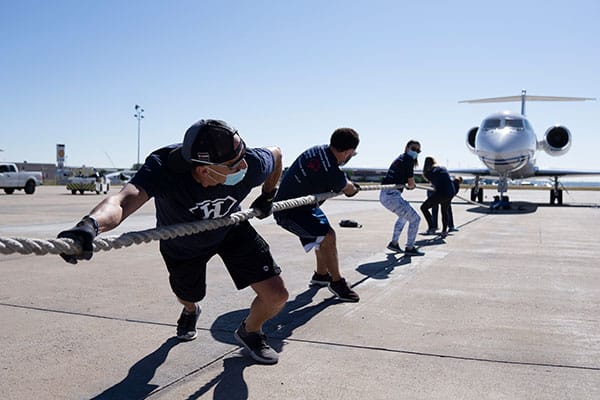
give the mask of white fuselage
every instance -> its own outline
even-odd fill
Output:
[[[537,139],[532,127],[526,118],[520,114],[512,113],[508,111],[491,115],[482,121],[475,140],[475,153],[490,171],[502,177],[519,179],[532,176],[534,172],[535,158]]]

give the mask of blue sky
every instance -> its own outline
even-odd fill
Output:
[[[404,3],[399,1],[164,1],[2,0],[0,10],[0,161],[56,162],[56,143],[66,144],[67,166],[130,167],[137,159],[137,120],[133,117],[135,103],[145,108],[141,129],[141,158],[156,148],[180,141],[187,127],[200,118],[222,118],[237,127],[249,146],[279,145],[284,153],[284,164],[288,166],[299,153],[312,145],[326,143],[335,127],[353,126],[361,135],[359,154],[348,166],[388,167],[410,138],[421,140],[424,155],[431,155],[450,168],[481,167],[479,160],[465,148],[466,131],[491,113],[505,109],[519,110],[519,103],[462,105],[459,100],[520,94],[521,88],[533,95],[600,97],[600,2],[593,0],[553,1],[429,1]],[[549,126],[560,122],[571,130],[574,141],[569,153],[561,157],[537,156],[541,167],[598,169],[598,118],[600,101],[579,103],[528,103],[527,113],[540,138]]]

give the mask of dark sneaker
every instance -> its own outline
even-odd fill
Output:
[[[457,232],[460,230],[454,227],[450,227],[452,228],[449,228],[448,232]]]
[[[415,247],[406,247],[404,254],[408,256],[424,256],[422,255],[426,254],[420,251]]]
[[[387,246],[387,250],[388,249],[395,252],[403,252],[403,249],[399,247],[398,243],[390,242],[389,243]]]
[[[439,236],[442,238],[446,238],[448,236],[448,232],[444,231],[440,232]]]
[[[338,281],[332,281],[328,287],[331,292],[338,297],[339,300],[350,302],[358,302],[360,298],[357,293],[352,290],[347,284],[344,278],[343,278]]]
[[[257,362],[265,364],[276,364],[279,358],[278,353],[267,344],[266,339],[266,335],[263,333],[251,332],[247,332],[245,328],[245,324],[244,321],[234,333],[235,339],[248,351],[250,356]]]
[[[310,285],[319,286],[323,287],[328,286],[331,281],[331,277],[328,273],[326,274],[322,274],[322,275],[315,272],[312,277],[310,281]]]
[[[426,235],[435,235],[436,233],[436,229],[429,229],[423,234]]]
[[[198,319],[201,312],[200,306],[196,305],[196,313],[188,313],[184,308],[177,323],[177,339],[184,341],[189,341],[194,340],[197,336],[196,324]]]

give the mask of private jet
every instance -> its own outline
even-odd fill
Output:
[[[109,180],[110,184],[115,185],[119,184],[124,185],[129,182],[129,181],[137,171],[133,170],[121,170],[106,175],[106,178]]]
[[[481,185],[481,176],[498,176],[497,188],[499,195],[494,197],[493,208],[510,208],[509,198],[505,194],[508,189],[508,180],[537,177],[551,177],[553,183],[550,189],[550,204],[563,204],[563,191],[558,179],[563,176],[600,175],[600,171],[552,170],[538,168],[535,164],[536,151],[542,150],[553,157],[565,154],[570,148],[572,141],[571,133],[567,127],[560,125],[551,126],[546,131],[542,140],[538,140],[531,124],[525,115],[525,101],[577,101],[596,100],[595,98],[546,96],[528,96],[523,89],[520,95],[459,101],[459,103],[471,103],[521,102],[521,113],[506,111],[492,114],[485,118],[478,127],[471,128],[467,133],[466,144],[469,150],[475,154],[487,168],[481,169],[459,169],[450,171],[457,174],[467,174],[475,176],[474,185],[471,189],[471,200],[483,203],[483,189]]]

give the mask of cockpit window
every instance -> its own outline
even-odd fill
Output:
[[[500,127],[500,119],[488,119],[484,121],[482,129],[486,130],[491,129],[495,129]]]
[[[506,127],[519,128],[523,128],[523,120],[521,119],[506,119],[505,121],[505,125]]]

